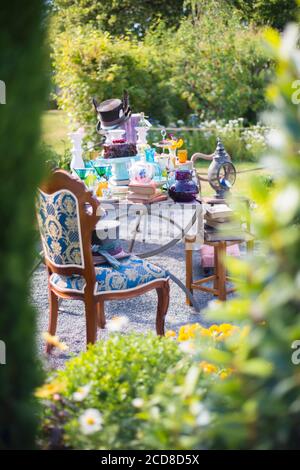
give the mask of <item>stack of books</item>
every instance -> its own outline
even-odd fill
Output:
[[[111,177],[110,184],[113,186],[128,186],[129,182],[129,179],[116,180],[112,178]]]
[[[233,215],[233,211],[225,204],[217,204],[213,205],[209,205],[206,210],[205,219],[205,238],[207,241],[230,240],[239,240],[245,238],[245,233],[243,230],[239,221],[234,220]]]
[[[129,192],[128,193],[127,199],[133,202],[140,203],[152,203],[162,201],[168,199],[167,195],[163,193],[161,189],[158,189],[154,183],[147,184],[133,183],[131,182],[128,187]]]

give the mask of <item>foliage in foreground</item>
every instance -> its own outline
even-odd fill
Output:
[[[60,447],[108,449],[124,449],[135,448],[138,443],[139,420],[136,416],[138,407],[141,406],[142,398],[151,394],[156,384],[163,381],[168,370],[175,366],[179,372],[184,366],[180,361],[182,354],[173,341],[167,341],[153,335],[131,335],[124,337],[114,336],[107,340],[90,347],[88,351],[73,359],[68,362],[65,370],[50,378],[50,382],[40,389],[36,394],[40,397],[47,400],[42,425],[42,446],[47,447]],[[102,415],[98,417],[98,423],[104,431],[89,433],[89,423],[79,419],[90,409],[95,410]]]
[[[31,0],[19,15],[20,2],[15,0],[0,3],[0,42],[1,46],[0,79],[6,83],[6,105],[0,104],[0,135],[1,177],[0,194],[1,198],[0,215],[2,227],[0,234],[1,290],[0,339],[6,343],[7,364],[0,366],[0,449],[30,448],[34,446],[34,434],[36,423],[35,408],[31,398],[33,389],[37,386],[39,378],[37,372],[35,342],[35,313],[28,303],[29,291],[29,273],[34,259],[33,255],[34,197],[35,191],[42,175],[42,160],[38,147],[40,127],[40,116],[46,101],[45,78],[47,74],[44,68],[45,61],[43,44],[45,33],[42,26],[44,21],[44,6],[42,0]]]
[[[277,63],[277,78],[268,90],[268,96],[275,110],[266,116],[266,120],[277,127],[271,134],[271,147],[265,161],[277,170],[276,183],[271,190],[257,180],[252,182],[252,199],[258,203],[254,220],[255,233],[260,242],[260,254],[252,257],[246,262],[232,259],[230,266],[233,276],[242,280],[238,297],[223,304],[214,303],[207,313],[210,318],[244,324],[245,337],[242,341],[228,340],[224,351],[205,350],[197,343],[194,357],[195,365],[199,360],[199,356],[214,363],[216,367],[221,363],[235,372],[225,381],[212,383],[200,402],[201,407],[207,418],[200,429],[193,426],[189,429],[180,425],[190,413],[186,395],[193,397],[199,393],[199,385],[193,384],[188,393],[185,385],[174,389],[175,379],[160,385],[146,409],[146,424],[143,430],[145,444],[158,448],[191,448],[187,438],[192,437],[195,448],[270,449],[299,449],[300,435],[300,402],[299,398],[300,362],[299,342],[300,336],[300,314],[299,276],[300,242],[299,222],[300,218],[300,109],[295,99],[294,83],[300,73],[300,53],[297,47],[299,31],[296,25],[289,25],[282,38],[274,31],[270,30],[267,35],[270,53]],[[151,405],[153,401],[159,404],[156,416],[151,415]],[[170,413],[170,402],[175,407],[176,413]]]

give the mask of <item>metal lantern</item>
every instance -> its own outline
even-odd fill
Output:
[[[212,161],[208,169],[208,180],[211,186],[216,192],[215,198],[222,199],[225,197],[226,192],[228,192],[235,182],[236,178],[236,169],[232,163],[229,155],[226,151],[222,143],[220,137],[217,140],[217,146],[215,152],[214,152]]]

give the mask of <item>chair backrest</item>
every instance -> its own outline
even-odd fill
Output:
[[[97,214],[99,203],[82,182],[65,171],[61,170],[55,170],[47,181],[42,184],[38,191],[36,204],[38,223],[42,241],[46,263],[51,272],[56,272],[60,274],[81,274],[88,278],[94,279],[94,269],[91,248],[92,232],[99,218]]]

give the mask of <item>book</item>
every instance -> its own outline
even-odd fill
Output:
[[[157,189],[155,184],[143,184],[133,183],[129,183],[128,187],[131,192],[142,195],[149,195],[153,196],[156,193]]]
[[[113,194],[127,194],[128,192],[128,186],[115,186],[111,185],[110,188]]]
[[[146,200],[151,199],[154,197],[162,194],[161,190],[157,190],[152,193],[144,194],[143,194],[130,191],[128,193],[128,198],[133,199],[142,199]]]
[[[117,180],[111,179],[110,182],[111,185],[116,187],[123,186],[128,186],[129,182],[129,179],[119,180]]]
[[[248,232],[244,231],[240,228],[239,230],[218,231],[213,228],[210,227],[205,224],[204,229],[204,240],[213,242],[214,241],[248,241],[253,239],[253,238]]]
[[[219,223],[228,223],[233,221],[234,220],[233,217],[229,216],[230,217],[223,217],[211,218],[209,214],[207,212],[204,216],[207,221]]]
[[[154,203],[163,201],[168,199],[168,195],[166,194],[159,194],[152,197],[146,199],[141,197],[139,198],[132,198],[129,194],[128,196],[128,200],[134,203],[148,204],[152,204]]]
[[[209,206],[206,208],[206,212],[211,219],[226,218],[227,218],[233,214],[233,211],[225,204],[214,204],[216,205]]]
[[[205,216],[205,220],[207,225],[214,228],[218,230],[221,230],[228,229],[233,231],[241,228],[241,223],[235,220],[229,219],[220,221],[219,219],[211,219]]]

